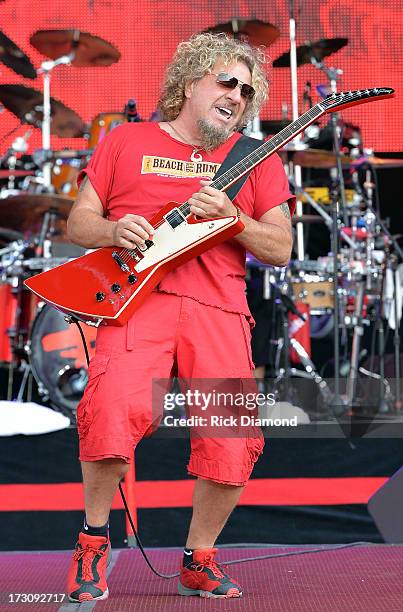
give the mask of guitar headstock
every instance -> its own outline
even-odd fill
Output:
[[[374,88],[350,91],[330,94],[326,99],[319,103],[325,112],[337,112],[341,109],[360,104],[381,99],[390,98],[394,96],[395,91],[391,88],[384,87],[382,88]]]

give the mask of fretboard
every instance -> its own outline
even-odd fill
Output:
[[[316,119],[326,112],[321,103],[318,103],[307,112],[291,124],[283,129],[269,140],[265,142],[259,147],[250,153],[218,178],[212,181],[211,186],[221,191],[224,191],[241,177],[279,149],[307,127]],[[190,212],[189,204],[186,202],[179,207],[183,215],[188,216]]]

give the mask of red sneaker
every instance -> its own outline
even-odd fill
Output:
[[[68,576],[68,589],[69,601],[77,603],[95,600],[102,600],[107,599],[109,593],[106,580],[106,571],[110,549],[110,543],[108,537],[98,536],[93,536],[80,532],[75,552],[73,556]]]
[[[189,564],[181,567],[178,589],[179,594],[187,596],[196,595],[208,598],[238,598],[242,596],[242,590],[239,584],[227,575],[214,558],[217,552],[215,547],[210,549],[198,549],[193,551],[192,559]]]

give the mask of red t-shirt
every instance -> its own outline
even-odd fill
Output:
[[[128,123],[117,127],[100,142],[86,169],[79,174],[78,184],[86,173],[104,206],[106,218],[115,221],[128,213],[140,215],[149,220],[168,201],[186,202],[192,194],[200,190],[200,179],[213,177],[240,134],[235,134],[222,146],[210,153],[202,152],[202,162],[192,162],[190,158],[194,147],[175,140],[156,123]],[[158,290],[196,299],[202,303],[234,312],[250,315],[245,293],[245,249],[234,238],[211,249],[169,273],[159,284]],[[287,178],[279,157],[274,154],[255,167],[234,201],[244,213],[257,220],[270,209],[288,200],[293,212],[295,199],[290,192]]]

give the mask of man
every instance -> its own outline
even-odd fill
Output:
[[[290,211],[287,201],[293,202],[279,157],[272,156],[254,169],[233,204],[225,194],[211,187],[208,183],[240,135],[235,131],[260,109],[267,96],[262,53],[223,35],[200,34],[179,45],[167,73],[159,106],[166,122],[119,125],[101,143],[81,177],[80,191],[68,221],[70,240],[88,248],[114,245],[131,249],[153,239],[154,229],[148,221],[167,201],[189,202],[192,213],[205,219],[239,214],[246,229],[235,238],[213,248],[168,274],[124,327],[103,327],[98,330],[96,354],[90,364],[88,385],[77,414],[85,498],[85,524],[79,536],[69,575],[69,594],[71,602],[104,599],[109,595],[105,575],[109,547],[108,516],[118,483],[126,473],[137,442],[153,430],[151,379],[167,379],[172,373],[186,380],[216,378],[252,378],[253,363],[250,354],[250,316],[244,292],[245,248],[262,261],[285,266],[291,251]],[[242,595],[241,587],[224,573],[215,560],[215,541],[236,504],[263,447],[262,433],[255,428],[251,437],[192,437],[188,472],[196,477],[193,501],[193,514],[186,544],[179,586],[179,594],[230,598]]]

